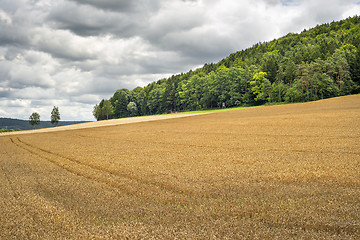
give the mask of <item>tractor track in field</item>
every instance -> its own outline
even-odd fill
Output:
[[[158,190],[178,195],[187,195],[189,196],[197,194],[194,191],[178,189],[175,186],[163,184],[158,182],[154,182],[135,177],[128,174],[120,173],[98,166],[91,164],[87,164],[75,159],[63,156],[59,154],[35,146],[25,142],[16,137],[17,138],[10,138],[11,142],[18,147],[31,153],[54,164],[68,172],[84,178],[104,184],[113,188],[119,189],[129,195],[140,197],[147,197],[138,192],[140,191],[143,185],[147,190],[149,186],[154,187],[153,191]],[[130,189],[126,183],[120,183],[125,181],[126,182],[133,181],[137,183],[137,189]],[[139,190],[139,186],[141,186]]]

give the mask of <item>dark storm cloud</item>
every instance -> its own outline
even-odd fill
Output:
[[[143,13],[138,15],[130,11],[128,12],[111,12],[96,8],[91,5],[81,5],[70,2],[64,2],[50,12],[48,19],[54,27],[62,29],[67,29],[80,36],[95,36],[107,34],[116,35],[120,37],[130,37],[138,34],[138,29],[146,23]]]
[[[136,1],[122,0],[100,0],[102,1],[94,0],[69,0],[71,1],[79,4],[92,6],[96,8],[107,10],[124,12],[133,11],[139,4],[139,2],[145,2],[147,1],[142,1],[134,0]]]

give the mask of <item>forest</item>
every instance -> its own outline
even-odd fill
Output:
[[[252,106],[266,104],[304,102],[351,94],[360,93],[360,16],[355,16],[344,20],[320,25],[308,30],[304,30],[300,33],[290,33],[283,37],[269,42],[258,43],[247,49],[234,53],[217,63],[206,64],[201,68],[153,82],[144,87],[138,87],[132,90],[124,89],[117,90],[110,99],[104,99],[93,107],[93,115],[98,120],[167,113],[194,110],[241,106]]]

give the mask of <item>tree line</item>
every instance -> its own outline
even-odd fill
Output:
[[[138,87],[132,90],[124,89],[117,90],[110,99],[104,99],[94,107],[93,114],[97,120],[166,113],[172,112],[227,107],[260,105],[265,103],[296,102],[304,102],[351,94],[360,93],[360,17],[356,16],[340,21],[316,26],[299,34],[290,33],[283,37],[269,42],[255,44],[250,48],[233,54],[217,63],[206,64],[201,68],[154,82],[144,87]]]

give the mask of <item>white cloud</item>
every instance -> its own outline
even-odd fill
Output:
[[[16,99],[14,100],[7,100],[3,101],[7,104],[4,105],[11,107],[30,107],[31,102],[30,100]]]
[[[360,5],[358,4],[353,4],[352,7],[351,7],[344,12],[341,17],[341,19],[343,19],[357,15],[359,15],[360,13]]]
[[[12,24],[12,19],[7,13],[0,9],[0,23],[5,24]]]

